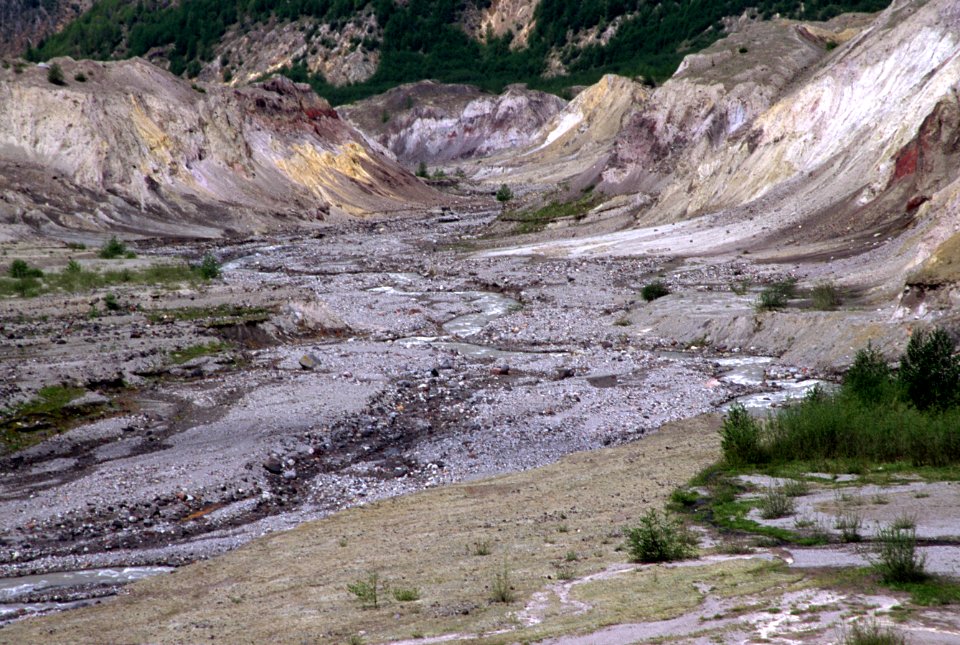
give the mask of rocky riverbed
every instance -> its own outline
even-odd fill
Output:
[[[0,458],[0,577],[94,570],[156,572],[227,551],[255,537],[365,502],[437,485],[540,466],[573,452],[639,439],[664,423],[718,409],[735,398],[771,389],[766,374],[777,375],[776,387],[810,377],[766,358],[742,359],[750,350],[702,341],[685,344],[631,324],[627,314],[651,307],[638,296],[641,286],[662,274],[680,294],[702,290],[670,257],[568,258],[476,255],[470,247],[494,214],[479,212],[342,226],[306,236],[194,244],[142,243],[139,259],[118,262],[147,264],[171,256],[193,258],[212,252],[223,262],[223,277],[211,282],[174,288],[120,286],[111,290],[121,306],[100,311],[104,292],[0,301],[2,401],[11,410],[50,384],[74,388],[78,397],[62,423],[70,430],[56,435],[50,428],[16,427],[13,411],[6,415],[5,437],[27,438],[45,432],[55,436]],[[56,610],[108,593],[135,576],[65,577],[51,584],[7,584],[0,599],[11,615]],[[55,271],[70,256],[91,267],[98,262],[90,252],[20,244],[9,251]],[[717,265],[709,277],[715,283],[755,271],[743,262]]]

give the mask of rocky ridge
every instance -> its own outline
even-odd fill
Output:
[[[174,236],[205,236],[282,227],[286,221],[301,226],[324,218],[404,211],[414,206],[440,204],[444,199],[379,152],[307,87],[279,78],[241,89],[193,86],[142,60],[108,63],[60,59],[66,81],[61,85],[51,84],[42,66],[32,66],[21,74],[0,69],[0,146],[3,150],[0,186],[0,220],[15,230],[41,229],[50,236],[66,230],[106,230]],[[49,191],[36,192],[42,175],[54,178]]]
[[[565,102],[554,95],[513,86],[499,96],[487,94],[472,86],[438,84],[431,80],[398,87],[383,94],[355,104],[338,108],[340,114],[395,155],[402,163],[415,165],[420,162],[437,163],[488,155],[501,151],[526,146],[546,123],[564,108]]]

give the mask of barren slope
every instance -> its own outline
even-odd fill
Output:
[[[22,74],[0,69],[0,195],[0,223],[39,228],[52,235],[62,228],[96,231],[106,229],[172,235],[210,235],[225,230],[246,231],[277,227],[287,220],[304,223],[338,215],[364,216],[438,203],[442,198],[390,160],[370,148],[363,138],[308,88],[281,78],[240,90],[211,88],[201,91],[140,59],[108,64],[61,59],[67,85],[50,84],[42,67],[30,67]]]
[[[352,105],[342,107],[337,110],[365,133],[395,154],[400,161],[409,164],[442,162],[495,153],[502,150],[526,145],[542,126],[565,106],[565,102],[554,95],[513,86],[497,97],[466,85],[443,85],[429,80],[398,87],[383,94]]]

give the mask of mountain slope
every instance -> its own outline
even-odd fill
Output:
[[[749,11],[768,18],[780,14],[807,19],[825,19],[844,11],[875,11],[887,5],[889,0],[688,0],[660,3],[641,0],[566,2],[562,0],[534,0],[492,3],[488,0],[435,0],[330,2],[325,0],[185,0],[176,4],[162,0],[99,0],[78,20],[28,53],[33,61],[56,56],[107,58],[146,56],[179,75],[230,79],[284,70],[297,80],[308,81],[334,105],[369,96],[400,84],[429,78],[450,83],[471,83],[496,92],[511,83],[524,82],[555,91],[576,83],[595,82],[606,72],[660,79],[669,77],[685,55],[705,47],[725,33],[725,21]],[[337,74],[338,61],[350,61],[361,73]],[[269,50],[264,58],[261,43]]]
[[[16,75],[13,70],[0,70],[0,147],[4,171],[0,173],[0,221],[56,230],[60,227],[96,230],[105,229],[184,236],[216,234],[225,230],[248,231],[306,222],[340,214],[358,216],[402,210],[418,205],[439,203],[442,198],[394,163],[369,147],[360,135],[306,87],[281,78],[239,90],[212,88],[207,94],[141,60],[104,64],[60,59],[68,84],[53,86],[39,66]]]

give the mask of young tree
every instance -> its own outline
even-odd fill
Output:
[[[502,184],[496,193],[496,198],[498,202],[505,203],[513,199],[514,196],[511,189],[506,184]]]

